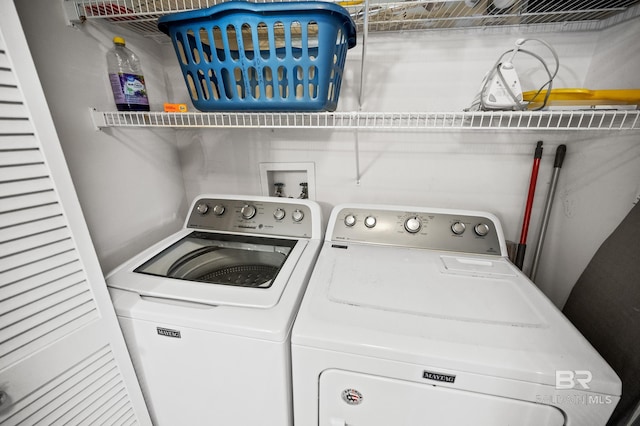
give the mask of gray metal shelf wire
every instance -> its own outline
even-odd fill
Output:
[[[531,129],[549,131],[640,130],[640,111],[583,111],[493,112],[397,112],[343,112],[321,113],[253,113],[239,112],[201,113],[197,112],[181,113],[146,112],[108,112],[92,110],[93,121],[97,128],[116,127],[162,127],[179,129],[184,128],[266,128],[351,129],[410,130],[416,131],[429,130],[522,130]]]
[[[473,0],[459,1],[425,0],[398,1],[370,0],[368,4],[368,31],[442,30],[499,29],[517,27],[539,32],[554,31],[578,31],[603,29],[640,15],[640,0],[510,0],[497,2],[493,0]],[[135,32],[152,37],[167,38],[155,27],[159,16],[175,12],[209,7],[228,0],[64,0],[71,22],[98,19],[124,26]],[[360,0],[334,1],[348,9],[360,31],[364,25],[365,1]],[[262,2],[276,2],[273,0],[256,0]],[[499,9],[495,4],[504,5]]]

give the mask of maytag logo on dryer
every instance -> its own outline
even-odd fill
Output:
[[[450,375],[439,373],[424,370],[423,374],[423,378],[426,379],[443,382],[450,383],[454,383],[455,381],[456,376],[454,375]]]
[[[177,338],[181,338],[181,334],[180,331],[176,330],[159,327],[157,327],[157,333],[160,335],[168,337]]]

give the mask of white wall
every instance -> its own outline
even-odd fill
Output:
[[[94,128],[89,113],[90,106],[105,110],[115,110],[107,75],[105,54],[112,44],[113,35],[124,35],[130,48],[140,54],[153,110],[161,108],[166,95],[162,62],[164,53],[153,41],[122,33],[115,28],[85,24],[76,29],[66,26],[61,1],[36,0],[15,2],[17,7],[71,173],[104,273],[108,271],[131,256],[179,227],[182,223],[187,208],[174,131],[113,129],[99,132]]]
[[[638,73],[640,69],[640,31],[640,23],[636,20],[604,30],[600,36],[594,52],[593,64],[589,69],[586,79],[586,86],[595,89],[628,89],[640,87],[638,80]]]
[[[489,210],[501,218],[508,239],[518,241],[536,140],[543,140],[545,145],[529,237],[528,262],[532,253],[550,177],[555,147],[564,142],[569,152],[562,170],[537,283],[559,307],[563,304],[573,285],[599,245],[629,211],[640,190],[640,147],[636,133],[603,132],[449,131],[235,130],[218,129],[181,131],[118,129],[94,131],[87,108],[114,109],[106,75],[105,53],[117,31],[114,27],[88,23],[75,30],[65,26],[60,1],[36,0],[17,4],[91,233],[105,271],[180,226],[188,201],[201,192],[261,194],[259,167],[260,162],[315,162],[317,198],[327,214],[334,205],[348,201]],[[396,111],[460,111],[471,103],[482,78],[499,54],[511,47],[520,34],[406,33],[396,34],[370,34],[366,59],[364,104],[358,105],[361,51],[359,46],[349,52],[339,110]],[[609,87],[624,81],[624,87],[640,87],[637,20],[602,32],[545,34],[539,35],[555,47],[562,61],[555,87]],[[171,47],[125,33],[129,46],[141,56],[153,110],[160,110],[163,101],[189,102]],[[526,91],[534,89],[545,79],[534,61],[519,57],[516,65]]]

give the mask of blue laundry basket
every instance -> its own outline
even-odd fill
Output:
[[[344,8],[335,4],[319,1],[268,3],[251,3],[243,1],[231,1],[208,8],[163,16],[158,20],[158,28],[171,37],[194,107],[202,111],[333,111],[337,108],[347,49],[356,46],[356,31],[354,22]]]

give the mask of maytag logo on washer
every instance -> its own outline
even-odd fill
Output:
[[[358,405],[362,403],[363,398],[362,394],[358,391],[354,389],[345,389],[342,393],[342,398],[347,404],[352,405]]]
[[[425,370],[424,370],[423,374],[423,378],[442,382],[453,383],[455,382],[455,375],[449,375],[438,373],[432,372]]]
[[[176,330],[158,327],[157,328],[157,333],[160,335],[175,338],[181,338],[181,335],[180,331]]]

